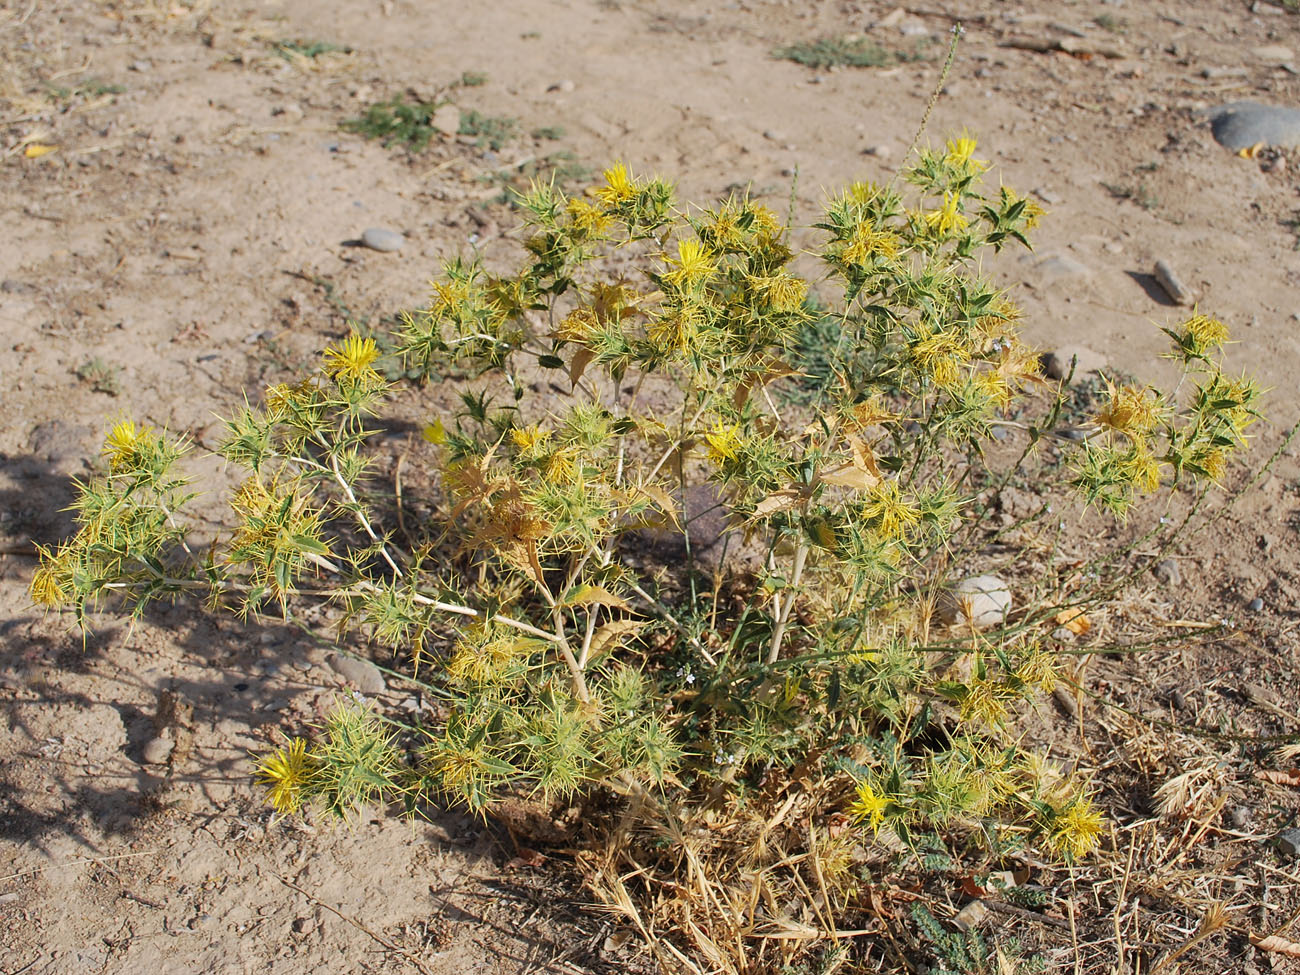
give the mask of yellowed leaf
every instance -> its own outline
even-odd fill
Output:
[[[681,525],[677,506],[673,499],[667,492],[657,485],[651,484],[637,485],[636,490],[653,500],[663,513],[671,519],[674,526],[680,529]]]
[[[571,385],[576,387],[586,368],[596,357],[596,353],[589,348],[583,347],[576,351],[570,363],[569,374]]]
[[[625,599],[610,592],[602,587],[587,585],[583,584],[570,591],[563,601],[564,606],[579,606],[596,604],[628,611],[630,607]]]
[[[614,649],[619,640],[625,636],[635,632],[643,626],[643,622],[637,620],[621,619],[608,622],[599,627],[594,631],[588,654],[589,662]]]
[[[852,453],[852,463],[858,469],[871,475],[878,481],[881,476],[871,448],[858,437],[851,435],[847,439]]]
[[[1275,935],[1261,937],[1251,932],[1249,936],[1250,943],[1261,950],[1278,953],[1288,957],[1300,959],[1300,944]]]
[[[750,520],[755,521],[795,507],[804,496],[802,491],[792,488],[778,491],[769,495],[757,504]]]
[[[1294,768],[1287,770],[1257,770],[1254,776],[1258,779],[1276,784],[1300,788],[1300,769]]]
[[[1092,624],[1080,608],[1070,608],[1062,611],[1055,616],[1055,622],[1077,635],[1084,635],[1091,630]]]
[[[851,461],[846,461],[823,469],[818,476],[824,482],[832,485],[849,487],[858,490],[866,490],[879,484],[881,479],[868,470],[861,468]]]
[[[38,158],[57,150],[59,146],[37,143],[33,143],[26,146],[24,150],[24,156],[29,159]]]

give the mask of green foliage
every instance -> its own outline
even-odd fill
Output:
[[[896,187],[857,182],[827,200],[812,245],[836,303],[811,302],[788,229],[770,208],[739,194],[706,208],[678,209],[672,184],[615,166],[583,194],[537,180],[517,200],[526,223],[521,264],[508,274],[459,257],[446,265],[424,309],[404,315],[391,347],[417,381],[474,374],[457,409],[426,424],[442,510],[398,544],[366,489],[372,419],[395,391],[379,370],[381,343],[360,333],[326,349],[316,374],[272,387],[230,419],[219,453],[249,475],[232,500],[236,530],[203,555],[187,551],[177,514],[184,482],[168,472],[181,451],[160,435],[121,425],[109,440],[107,473],[82,487],[79,534],[43,559],[31,592],[38,603],[85,611],[112,594],[136,606],[189,589],[248,613],[300,614],[302,604],[328,598],[344,610],[343,626],[409,658],[419,680],[444,702],[437,721],[399,731],[352,705],[261,762],[269,799],[284,813],[311,805],[342,816],[358,804],[389,800],[415,813],[429,802],[457,802],[481,811],[509,793],[564,798],[602,788],[634,799],[635,814],[669,836],[680,810],[745,813],[789,797],[841,815],[863,842],[886,833],[938,870],[983,836],[1069,860],[1089,856],[1104,830],[1087,782],[1058,772],[1013,732],[1014,712],[1052,691],[1060,663],[1049,641],[1060,607],[1087,608],[1111,596],[1126,578],[1114,559],[1044,573],[1038,601],[988,629],[935,613],[936,600],[986,545],[989,496],[1013,478],[1056,474],[1059,488],[1121,518],[1143,496],[1180,481],[1211,491],[1256,414],[1258,388],[1219,367],[1226,328],[1200,313],[1170,331],[1183,397],[1110,380],[1084,441],[1046,470],[1026,466],[1061,416],[1065,393],[1040,398],[1039,356],[1019,339],[1017,307],[978,270],[988,252],[1026,243],[1042,211],[1007,187],[988,190],[972,137],[917,152]],[[748,562],[697,565],[688,554],[713,542],[686,521],[684,498],[702,486],[719,500],[732,542],[750,541]],[[991,958],[977,939],[943,940],[934,940],[956,971],[984,971]],[[1034,410],[1019,457],[998,456],[993,427]],[[808,836],[809,851],[846,879],[848,861]],[[653,537],[680,533],[683,555],[656,553]]]
[[[432,124],[433,114],[446,102],[434,101],[408,101],[400,94],[387,101],[369,105],[362,116],[345,121],[342,126],[345,130],[357,133],[369,139],[380,139],[385,147],[394,145],[403,146],[413,153],[423,151],[433,138],[436,131]]]
[[[508,117],[486,116],[475,110],[461,112],[459,135],[475,136],[477,145],[486,146],[494,151],[498,150],[517,134],[518,120]]]
[[[271,44],[272,51],[278,56],[287,61],[292,61],[298,58],[309,59],[313,60],[325,54],[336,53],[353,53],[351,47],[318,40],[309,40],[297,39],[276,41]]]
[[[485,85],[488,80],[488,75],[484,73],[475,71],[467,71],[461,74],[458,84],[462,87],[479,87]]]
[[[98,357],[93,357],[77,367],[75,374],[79,380],[90,385],[94,391],[117,397],[122,391],[121,368]]]
[[[935,975],[1035,975],[1045,970],[1046,962],[1038,956],[1022,957],[1019,945],[1013,941],[996,948],[990,946],[977,930],[948,932],[924,906],[918,903],[912,906],[912,915],[919,928],[928,939],[938,964],[929,970]]]
[[[801,42],[775,49],[772,53],[773,57],[794,62],[818,70],[836,67],[886,67],[901,63],[927,60],[930,56],[923,44],[919,44],[909,51],[887,49],[868,39],[861,38],[831,37],[809,42]]]

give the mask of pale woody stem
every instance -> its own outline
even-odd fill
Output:
[[[766,661],[769,665],[775,663],[779,657],[782,642],[795,602],[795,591],[800,582],[809,552],[809,547],[805,544],[800,544],[795,552],[788,596],[783,606],[777,601],[776,620]]]

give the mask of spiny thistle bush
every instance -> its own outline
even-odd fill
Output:
[[[355,700],[263,760],[257,774],[280,813],[394,802],[412,813],[448,801],[484,811],[502,796],[622,796],[622,865],[692,884],[714,875],[729,892],[670,919],[712,963],[739,969],[792,942],[755,940],[782,919],[783,901],[756,892],[781,868],[793,875],[791,890],[818,891],[817,930],[852,915],[872,837],[918,851],[1019,845],[1068,860],[1088,856],[1104,831],[1089,785],[1019,743],[1011,727],[1016,709],[1053,689],[1063,649],[1048,639],[1062,612],[1094,605],[1131,578],[1118,558],[1040,582],[1037,601],[980,629],[968,604],[941,622],[935,604],[988,542],[997,492],[1048,454],[1066,461],[1031,468],[1115,517],[1172,483],[1211,489],[1257,413],[1258,388],[1221,371],[1222,324],[1200,313],[1170,331],[1185,380],[1174,397],[1145,386],[1114,384],[1081,443],[1050,440],[1063,398],[1039,377],[1039,356],[1019,339],[1017,307],[976,269],[982,254],[1027,242],[1042,210],[1006,187],[987,191],[972,137],[916,153],[893,185],[855,183],[826,202],[810,254],[840,300],[814,303],[785,225],[770,208],[740,196],[707,209],[679,210],[672,185],[615,167],[580,197],[537,183],[519,200],[527,221],[523,267],[504,275],[468,259],[448,263],[425,310],[406,316],[396,339],[407,364],[428,380],[466,367],[480,376],[455,413],[429,418],[425,433],[441,460],[442,513],[401,546],[366,486],[372,420],[399,391],[375,372],[376,342],[355,335],[326,349],[318,373],[271,389],[230,418],[220,454],[248,474],[230,501],[237,525],[227,540],[192,552],[181,516],[191,492],[176,468],[187,446],[126,421],[108,437],[102,474],[80,486],[77,535],[44,555],[30,591],[38,604],[71,608],[82,625],[106,601],[133,607],[191,592],[243,613],[301,618],[304,605],[328,599],[353,629],[408,658],[414,677],[440,697],[435,720],[409,727]],[[690,556],[701,543],[682,500],[704,483],[730,518],[726,540],[754,554],[705,569]],[[634,914],[617,856],[592,867],[598,888]],[[681,532],[682,554],[664,559],[658,540]],[[640,272],[631,278],[607,270],[615,251]],[[819,335],[815,370],[800,350]],[[1047,505],[1033,517],[1064,532]],[[1041,422],[1009,421],[1037,404]],[[1018,443],[993,437],[1000,424],[1017,431]],[[709,862],[729,849],[730,873]]]

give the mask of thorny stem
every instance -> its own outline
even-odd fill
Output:
[[[775,663],[779,657],[782,642],[795,602],[795,591],[800,582],[810,549],[806,543],[800,543],[794,554],[789,596],[783,607],[778,608],[776,621],[766,660],[767,665]]]
[[[330,464],[336,481],[343,490],[363,529],[378,546],[380,553],[393,571],[396,578],[403,578],[403,573],[389,553],[386,545],[376,534],[362,506],[358,501],[351,487],[343,477],[339,469],[337,457],[330,453]],[[328,451],[328,445],[321,441]]]

